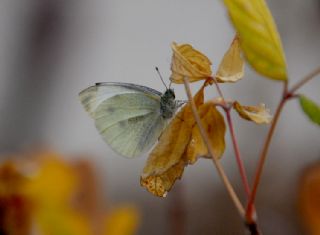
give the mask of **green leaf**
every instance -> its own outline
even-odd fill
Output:
[[[284,81],[287,80],[287,73],[285,57],[282,47],[281,40],[272,16],[264,0],[223,0],[226,6],[232,22],[240,38],[240,44],[246,58],[250,65],[259,73],[271,79]]]
[[[300,99],[300,104],[302,108],[305,113],[309,118],[311,121],[319,125],[320,125],[320,106],[318,105],[314,102],[305,96],[304,95],[300,95],[299,101]]]

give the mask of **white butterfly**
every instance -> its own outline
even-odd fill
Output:
[[[142,154],[149,150],[157,140],[179,107],[186,102],[175,100],[175,94],[172,88],[167,89],[163,94],[153,89],[143,86],[127,83],[107,82],[105,83],[98,83],[80,92],[79,97],[85,109],[95,121],[95,126],[107,144],[109,144],[113,150],[122,155],[129,158],[133,158]]]

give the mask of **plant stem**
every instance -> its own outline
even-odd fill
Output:
[[[244,218],[245,212],[244,208],[240,201],[231,184],[227,176],[226,175],[222,166],[215,155],[214,154],[212,147],[210,144],[208,136],[202,125],[196,106],[194,102],[190,88],[189,83],[186,77],[185,76],[184,81],[185,88],[192,111],[198,127],[203,140],[213,161],[215,167],[216,167],[217,171],[225,186],[232,200],[240,215]]]
[[[303,78],[302,80],[292,87],[289,93],[293,95],[297,90],[309,81],[315,77],[320,74],[320,67],[317,68],[312,72]]]
[[[237,140],[235,134],[233,126],[233,122],[232,122],[230,109],[226,109],[228,110],[225,110],[230,133],[233,145],[237,163],[242,181],[248,200],[250,197],[250,195],[251,193],[248,181],[247,176],[243,162],[241,156]]]
[[[254,181],[250,197],[247,207],[246,212],[246,218],[248,223],[253,222],[253,217],[254,207],[253,207],[255,200],[263,169],[267,155],[268,151],[274,131],[280,116],[282,110],[286,102],[291,98],[295,96],[295,92],[305,84],[315,77],[320,74],[320,66],[313,71],[309,74],[305,76],[302,80],[295,85],[288,91],[288,85],[287,80],[284,84],[284,88],[283,95],[277,107],[276,112],[269,130],[260,156],[257,168],[255,175]]]
[[[218,83],[214,77],[212,77],[219,95],[222,99],[224,106],[223,108],[226,114],[228,126],[229,126],[229,130],[231,137],[235,154],[238,167],[242,182],[248,199],[249,199],[250,195],[250,189],[243,161],[242,160],[238,143],[236,138],[232,120],[230,107],[226,105],[225,99]]]
[[[227,122],[229,127],[229,130],[232,141],[238,168],[245,191],[246,192],[247,200],[250,200],[250,196],[251,192],[249,184],[243,161],[241,156],[239,147],[233,126],[233,124],[231,116],[231,108],[232,106],[226,102],[221,89],[219,85],[214,77],[212,77],[219,95],[222,99],[223,102],[222,107],[225,112],[227,118]],[[246,220],[246,226],[248,229],[251,235],[262,235],[255,220],[252,219],[248,224]],[[252,207],[252,213],[255,213],[255,209],[253,204]]]
[[[225,99],[219,85],[218,84],[217,79],[216,81],[215,77],[211,77],[213,80],[215,85],[218,92],[218,93],[222,99],[224,102],[225,100]]]
[[[267,135],[262,151],[260,157],[255,175],[253,186],[250,197],[248,203],[246,215],[248,222],[251,222],[253,219],[253,207],[255,200],[257,192],[258,186],[259,185],[263,169],[266,158],[274,131],[279,118],[284,105],[286,101],[285,99],[281,99],[281,100],[278,106],[270,128]]]

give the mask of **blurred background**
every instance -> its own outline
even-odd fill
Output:
[[[96,130],[93,122],[81,107],[78,97],[79,91],[97,82],[109,81],[138,83],[163,92],[164,88],[154,69],[157,65],[165,78],[170,76],[171,42],[190,43],[209,57],[215,70],[233,38],[234,32],[221,1],[215,0],[139,0],[135,1],[97,0],[86,1],[82,0],[0,0],[0,149],[3,161],[14,153],[42,148],[47,148],[59,152],[69,160],[75,160],[80,155],[87,155],[101,182],[101,197],[108,198],[108,203],[131,203],[140,209],[141,221],[137,234],[168,234],[172,229],[172,209],[177,201],[176,194],[182,194],[183,213],[186,220],[186,234],[243,234],[243,225],[210,160],[200,160],[194,166],[186,168],[184,175],[165,199],[155,197],[140,186],[139,177],[147,157],[129,160],[116,155],[103,141]],[[303,234],[297,209],[298,185],[303,169],[313,163],[320,161],[319,128],[309,122],[301,111],[297,101],[290,101],[285,108],[274,137],[260,187],[256,204],[263,233],[288,235]],[[291,85],[320,65],[320,0],[267,0],[276,21],[286,54]],[[226,97],[239,100],[242,104],[253,105],[264,101],[273,114],[283,87],[278,83],[262,78],[247,66],[245,78],[240,83],[221,85]],[[234,115],[235,128],[249,177],[253,176],[260,149],[267,131],[268,126],[259,126],[239,119]],[[234,157],[230,139],[227,132],[227,147],[222,162],[233,184],[244,200],[244,194]],[[316,79],[300,91],[320,104],[320,80]],[[176,96],[180,99],[185,99],[183,87],[175,85]],[[209,97],[217,96],[214,89],[208,89]],[[194,84],[194,91],[200,85]]]

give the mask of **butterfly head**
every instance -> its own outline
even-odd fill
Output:
[[[162,97],[164,97],[169,100],[174,100],[175,98],[175,94],[173,89],[169,88],[168,90],[167,88]]]

